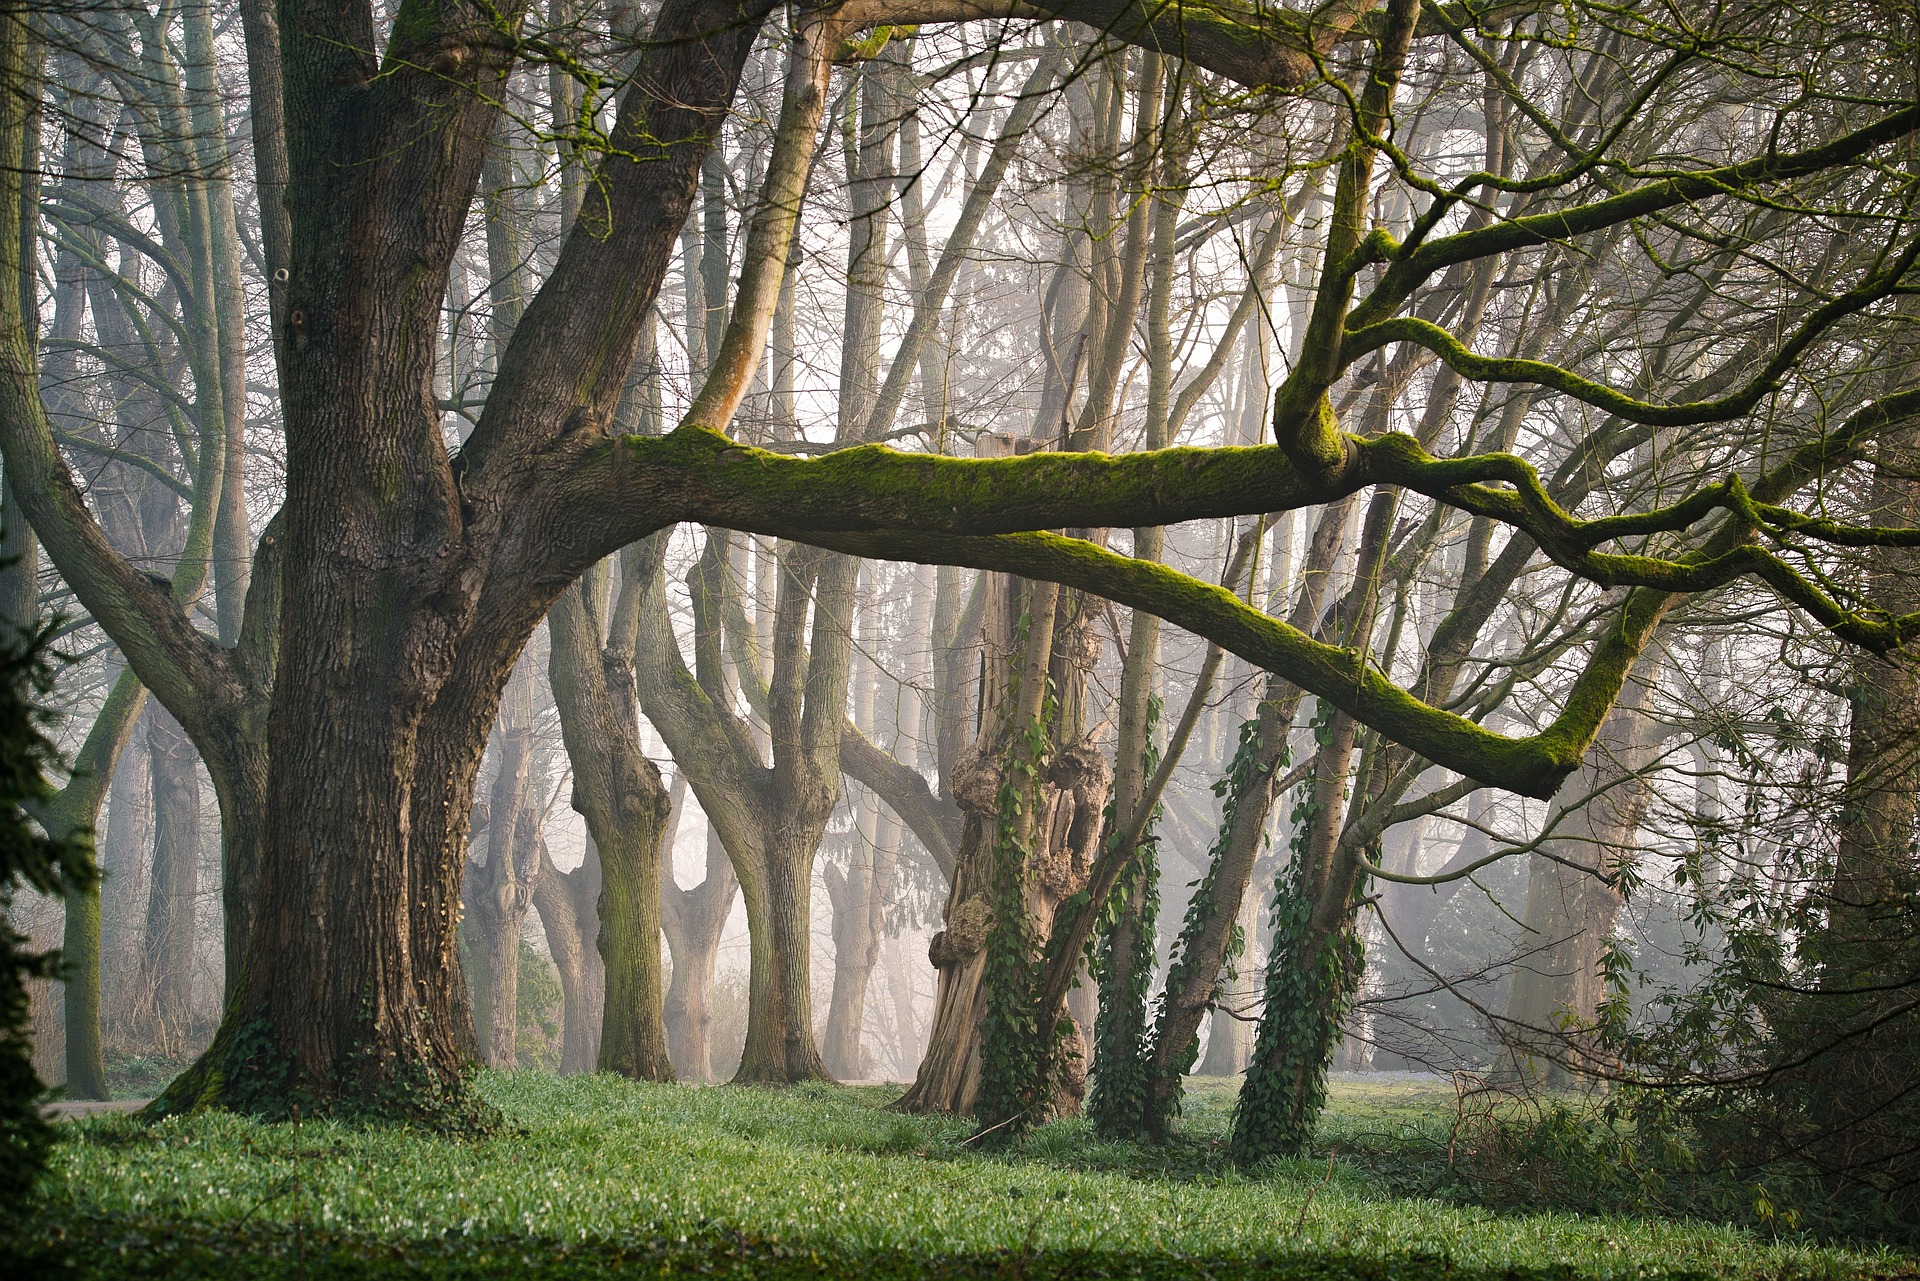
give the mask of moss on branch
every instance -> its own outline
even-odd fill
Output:
[[[1357,650],[1325,644],[1249,606],[1225,589],[1200,581],[1161,564],[1122,556],[1086,541],[1042,533],[976,537],[892,530],[875,532],[808,535],[811,540],[851,553],[893,559],[969,565],[1064,583],[1167,618],[1326,699],[1368,725],[1443,765],[1486,783],[1531,796],[1549,797],[1577,764],[1612,703],[1609,696],[1596,712],[1584,701],[1544,732],[1530,738],[1507,738],[1455,714],[1426,705],[1388,679]]]
[[[827,531],[911,527],[946,533],[995,534],[1069,525],[1098,527],[1162,524],[1300,507],[1324,501],[1330,496],[1306,483],[1277,447],[1179,448],[1115,456],[1099,453],[1039,453],[1004,459],[962,459],[865,445],[806,459],[743,445],[709,429],[691,424],[660,438],[629,436],[602,447],[607,473],[627,480],[616,500],[628,506],[636,490],[656,495],[665,509],[631,513],[658,529],[662,516],[769,533],[769,521],[784,528]]]

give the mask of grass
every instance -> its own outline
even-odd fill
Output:
[[[1015,1152],[984,1154],[966,1147],[964,1123],[890,1113],[888,1088],[806,1087],[784,1092],[640,1085],[617,1078],[485,1075],[480,1089],[511,1121],[499,1136],[456,1142],[405,1129],[352,1127],[330,1122],[266,1125],[223,1113],[170,1120],[151,1127],[111,1117],[71,1125],[57,1148],[48,1199],[20,1247],[39,1275],[80,1277],[569,1277],[630,1276],[1119,1278],[1314,1278],[1887,1277],[1920,1275],[1910,1255],[1775,1241],[1725,1226],[1646,1219],[1511,1215],[1404,1193],[1443,1149],[1452,1095],[1445,1087],[1336,1085],[1319,1157],[1243,1175],[1221,1160],[1232,1093],[1215,1085],[1195,1092],[1178,1142],[1165,1148],[1096,1141],[1078,1121],[1045,1127]]]

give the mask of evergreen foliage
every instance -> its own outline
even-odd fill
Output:
[[[49,773],[59,765],[58,753],[45,733],[49,717],[37,704],[51,692],[52,674],[47,655],[51,624],[35,632],[18,631],[0,641],[0,1219],[16,1214],[32,1193],[53,1136],[37,1105],[43,1087],[32,1067],[27,979],[56,977],[59,961],[57,952],[31,952],[28,939],[14,930],[4,911],[22,888],[49,895],[65,896],[91,889],[97,878],[85,835],[65,840],[50,839],[34,820],[35,811],[55,796]]]

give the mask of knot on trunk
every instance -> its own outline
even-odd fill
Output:
[[[1045,840],[1037,845],[1032,856],[1032,869],[1038,883],[1056,900],[1064,900],[1084,887],[1095,857],[1105,809],[1111,788],[1110,766],[1090,736],[1061,749],[1049,763],[1045,779],[1052,792],[1044,817]]]
[[[984,895],[974,895],[950,911],[946,929],[935,934],[929,944],[929,959],[936,968],[946,969],[961,965],[981,951],[992,922],[992,911]]]
[[[1090,619],[1083,619],[1068,629],[1058,642],[1056,648],[1061,657],[1074,668],[1083,672],[1091,672],[1097,667],[1104,647],[1101,635],[1093,629]]]
[[[620,801],[620,809],[623,820],[630,825],[657,825],[664,822],[670,808],[670,801],[664,793],[641,786],[631,786],[625,789]]]
[[[1082,801],[1097,792],[1102,804],[1111,784],[1110,768],[1104,755],[1091,738],[1083,738],[1057,751],[1047,767],[1047,782],[1058,789],[1075,793],[1076,799]]]
[[[964,812],[985,816],[996,814],[1003,769],[999,761],[977,747],[969,747],[955,762],[949,774],[949,791],[956,805]]]

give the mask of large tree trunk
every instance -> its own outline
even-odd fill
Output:
[[[1920,1022],[1911,1001],[1919,860],[1914,833],[1920,798],[1920,667],[1909,652],[1886,656],[1860,655],[1854,659],[1846,782],[1832,875],[1812,895],[1827,908],[1825,926],[1806,939],[1801,958],[1818,965],[1817,991],[1767,993],[1762,1004],[1778,1034],[1778,1053],[1800,1064],[1773,1082],[1778,1094],[1805,1099],[1811,1127],[1791,1126],[1780,1137],[1827,1174],[1830,1187],[1912,1187],[1916,1091],[1920,1091]],[[1920,481],[1915,481],[1920,435],[1911,425],[1885,435],[1878,444],[1871,498],[1875,526],[1910,529],[1920,517]],[[1867,584],[1877,605],[1899,615],[1920,608],[1920,556],[1906,546],[1867,552]]]
[[[803,833],[771,850],[764,866],[741,876],[743,898],[747,908],[750,936],[749,1010],[747,1035],[735,1082],[742,1084],[786,1084],[832,1077],[817,1048],[813,1027],[811,981],[811,878],[816,842]]]
[[[736,862],[751,931],[748,1030],[736,1080],[745,1083],[783,1083],[831,1076],[816,1047],[811,986],[811,894],[815,854],[839,795],[840,757],[852,647],[851,626],[859,561],[801,546],[784,550],[773,640],[773,679],[769,692],[768,726],[773,752],[769,812],[763,816],[763,862],[750,870]]]
[[[929,1037],[913,1084],[897,1105],[906,1112],[965,1114],[970,1113],[980,1082],[979,1028],[984,1015],[985,938],[992,921],[990,887],[985,875],[990,869],[984,850],[991,838],[991,817],[969,811],[944,920],[944,928],[933,935],[927,954],[938,975]]]
[[[1083,597],[996,574],[989,580],[984,619],[986,651],[1021,663],[1017,703],[1008,660],[986,663],[979,705],[986,710],[974,748],[952,771],[951,791],[967,819],[942,929],[930,942],[929,958],[940,974],[928,1045],[914,1084],[898,1105],[905,1111],[974,1114],[984,1085],[983,1039],[994,1023],[993,1001],[1006,999],[1002,1017],[1038,1000],[1039,960],[1027,947],[1049,936],[1058,907],[1084,886],[1095,851],[1111,780],[1104,759],[1081,735],[1082,684],[1092,617],[1078,608]],[[1015,735],[1040,716],[1048,687],[1059,692],[1059,711],[1045,719],[1044,764],[1020,803],[1016,834],[1001,831],[1002,786],[1013,758]],[[1045,1071],[1048,1098],[1021,1102],[1015,1110],[1038,1115],[1077,1111],[1084,1089],[1084,1041],[1078,1028],[1059,1049],[1059,1071]],[[998,995],[986,983],[990,949],[1005,945],[1028,982]],[[1033,1081],[1007,1079],[1008,1100],[995,1099],[996,1109],[1033,1086]],[[996,903],[1020,903],[1021,919],[1001,922]],[[1023,643],[1015,642],[1024,618],[1030,623]],[[996,943],[993,933],[1004,928],[1010,935]],[[1015,849],[1025,852],[1011,867]]]
[[[712,4],[687,2],[663,9],[615,131],[650,137],[645,165],[610,160],[606,188],[587,183],[587,208],[545,291],[515,332],[456,478],[433,403],[437,313],[447,265],[463,228],[500,95],[504,50],[491,35],[496,19],[449,12],[427,31],[395,36],[396,72],[377,75],[370,13],[318,32],[291,20],[282,32],[293,244],[283,391],[288,440],[284,544],[286,593],[268,739],[270,758],[253,958],[213,1048],[165,1100],[169,1109],[212,1100],[277,1111],[295,1089],[316,1100],[405,1115],[459,1115],[469,1106],[461,1080],[472,1044],[453,945],[465,827],[482,747],[508,673],[546,609],[584,565],[545,536],[572,500],[540,484],[601,436],[577,431],[559,459],[525,449],[526,436],[558,440],[566,423],[605,422],[617,398],[671,241],[692,200],[694,176],[763,14],[756,10],[716,23]],[[637,283],[591,317],[561,301],[572,278],[627,272]],[[435,147],[417,146],[429,119]]]
[[[1887,928],[1901,918],[1901,894],[1917,865],[1914,853],[1916,817],[1920,810],[1920,668],[1909,653],[1884,656],[1862,654],[1854,659],[1855,677],[1851,695],[1847,784],[1834,871],[1828,889],[1827,936],[1836,949],[1830,988],[1866,985],[1887,957],[1848,958],[1847,951],[1871,940],[1899,937]],[[1915,480],[1914,463],[1920,459],[1920,435],[1908,430],[1890,432],[1879,442],[1871,494],[1873,524],[1906,529],[1920,519],[1920,481]],[[1868,580],[1875,604],[1898,616],[1920,608],[1920,558],[1912,549],[1891,547],[1869,551]]]

